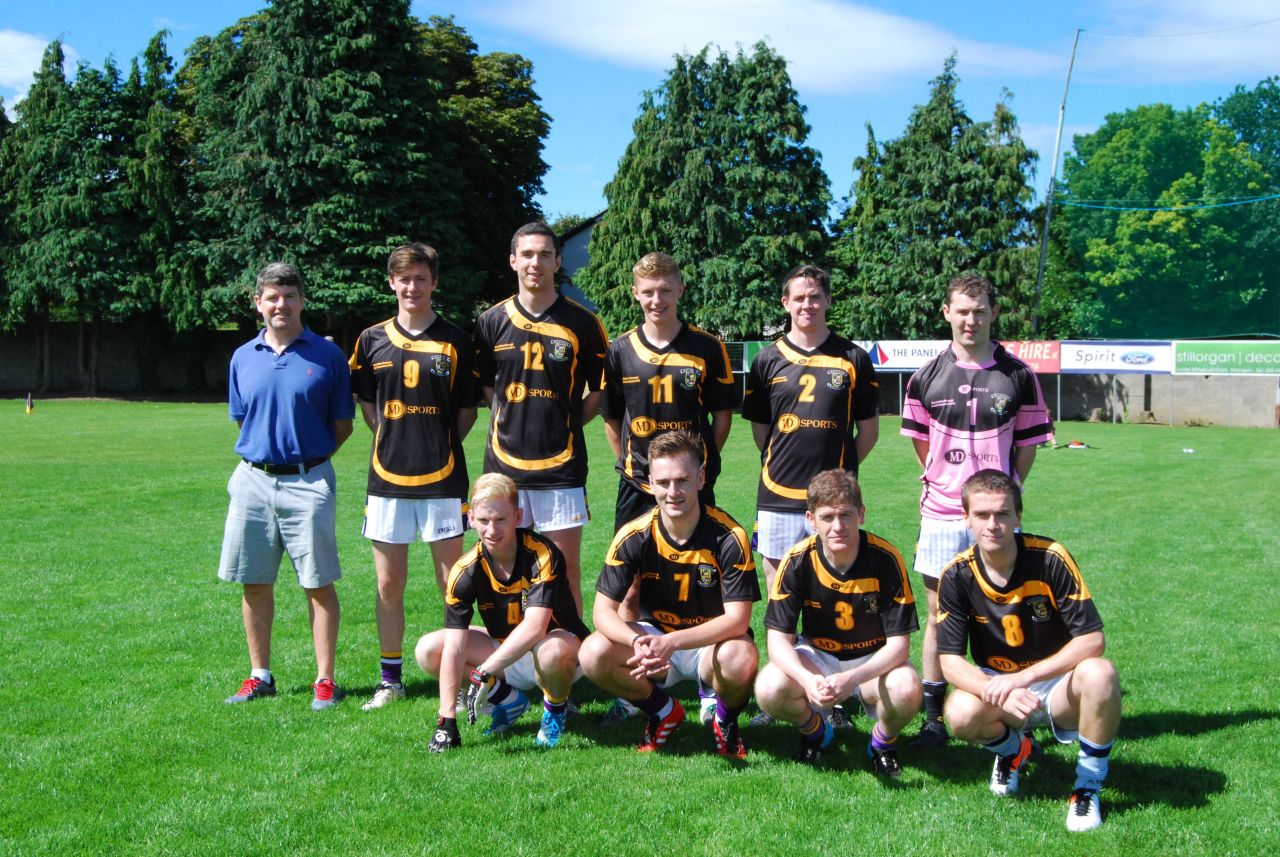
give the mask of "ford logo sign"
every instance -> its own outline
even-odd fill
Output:
[[[1128,365],[1146,365],[1152,363],[1155,359],[1153,355],[1147,352],[1141,351],[1133,351],[1123,354],[1120,358],[1122,362]]]

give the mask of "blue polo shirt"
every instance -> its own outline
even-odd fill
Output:
[[[234,451],[250,461],[281,465],[297,464],[332,454],[337,445],[333,422],[354,419],[349,367],[343,352],[333,343],[304,327],[302,334],[279,355],[264,341],[264,331],[234,352],[229,371],[229,418],[243,424]]]

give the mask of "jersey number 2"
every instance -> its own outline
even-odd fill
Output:
[[[798,382],[801,388],[801,392],[797,400],[804,403],[810,403],[814,402],[814,398],[813,391],[816,385],[816,377],[810,374],[803,374],[798,378]]]

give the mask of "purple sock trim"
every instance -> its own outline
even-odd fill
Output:
[[[736,722],[742,710],[742,706],[736,706],[732,707],[727,705],[722,698],[717,698],[716,713],[717,719],[726,724]]]
[[[381,681],[394,684],[402,684],[402,661],[398,659],[394,662],[389,662],[384,659],[381,663]]]
[[[543,707],[545,711],[552,713],[561,713],[567,710],[568,699],[567,698],[562,702],[557,704],[551,703],[544,695],[543,702]]]
[[[871,743],[873,747],[879,750],[887,749],[896,746],[897,737],[889,738],[885,736],[878,723],[873,728],[871,738]]]
[[[494,684],[488,694],[487,698],[488,702],[495,704],[504,704],[514,693],[516,689],[501,678],[495,678]]]

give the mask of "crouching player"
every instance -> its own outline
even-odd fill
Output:
[[[576,677],[579,644],[589,633],[573,600],[561,551],[546,537],[521,526],[522,515],[514,482],[502,474],[486,474],[475,481],[468,518],[480,541],[453,566],[445,592],[445,629],[422,636],[416,647],[416,661],[426,673],[438,676],[441,697],[438,726],[428,749],[438,753],[461,744],[456,719],[456,697],[466,667],[470,669],[468,712],[472,723],[480,694],[485,690],[492,708],[492,721],[485,735],[505,733],[531,705],[526,692],[538,687],[543,691],[543,717],[534,743],[543,747],[555,747],[564,728],[569,691]],[[475,606],[479,608],[485,629],[469,627]]]
[[[1068,831],[1084,831],[1103,823],[1099,798],[1121,713],[1121,696],[1116,669],[1104,657],[1102,622],[1076,564],[1063,546],[1050,539],[1018,532],[1022,508],[1020,490],[1012,478],[999,470],[980,470],[963,485],[962,507],[977,544],[957,556],[943,571],[939,582],[938,645],[944,677],[956,687],[945,704],[945,719],[956,736],[984,746],[997,755],[989,786],[996,795],[1016,794],[1020,772],[1033,747],[1027,731],[1046,723],[1059,743],[1079,742],[1076,778],[1066,820]],[[974,663],[965,660],[966,643]]]
[[[911,633],[918,629],[914,600],[901,555],[891,543],[860,529],[866,515],[857,479],[843,468],[820,472],[808,485],[806,522],[815,532],[791,548],[781,563],[769,594],[765,620],[769,660],[756,681],[756,698],[762,710],[774,718],[791,722],[801,731],[801,748],[795,760],[815,765],[834,737],[830,714],[834,704],[851,697],[860,701],[866,714],[875,721],[866,753],[875,772],[896,779],[902,772],[895,745],[900,731],[915,717],[922,703],[922,682],[908,661]],[[803,624],[803,636],[797,637],[797,624]]]
[[[659,435],[649,444],[649,481],[658,507],[627,523],[615,536],[598,579],[593,614],[596,630],[581,646],[583,672],[603,690],[630,702],[648,715],[648,724],[638,749],[642,752],[661,751],[686,715],[681,703],[667,692],[676,682],[701,680],[715,691],[718,700],[712,724],[718,754],[743,759],[748,754],[739,734],[738,717],[749,697],[758,668],[758,652],[749,632],[752,605],[761,595],[746,531],[725,512],[699,502],[698,493],[704,486],[704,449],[701,437],[684,429]],[[639,621],[627,622],[619,614],[620,604],[637,578]]]

